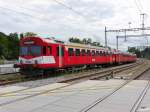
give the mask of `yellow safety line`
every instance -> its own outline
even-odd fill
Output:
[[[88,90],[98,90],[98,89],[112,89],[119,86],[116,85],[116,86],[110,86],[109,88],[108,86],[105,87],[105,86],[95,86],[95,87],[88,87],[88,88],[78,88],[73,90],[54,90],[54,91],[50,91],[50,92],[44,93],[48,95],[48,94],[51,94],[51,93],[66,93],[66,92],[75,92],[75,91],[88,91]],[[31,95],[32,93],[39,93],[42,92],[42,91],[31,91],[31,94],[29,90],[29,94],[28,91],[27,92],[24,92],[22,93],[23,97],[24,95]],[[14,93],[14,94],[7,94],[7,95],[0,96],[0,97],[21,96],[21,95],[18,95],[18,94],[20,94],[20,93],[17,93],[16,94]],[[45,92],[43,91],[43,92]],[[27,93],[28,93],[28,94]],[[17,94],[17,95],[16,95]]]

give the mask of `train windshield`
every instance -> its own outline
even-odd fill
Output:
[[[39,46],[32,46],[30,50],[31,55],[36,56],[41,55],[41,47]]]
[[[29,46],[31,47],[27,46],[23,46],[21,47],[20,48],[20,55],[25,56],[37,56],[41,55],[41,47],[39,46]]]
[[[20,55],[27,55],[28,53],[28,47],[20,47]]]

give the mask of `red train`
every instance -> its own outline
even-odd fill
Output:
[[[100,66],[105,65],[116,64],[134,62],[136,61],[136,55],[127,53],[125,53],[115,50],[110,50],[105,48],[92,46],[88,45],[69,43],[63,43],[63,42],[48,38],[34,37],[25,37],[20,40],[20,52],[19,61],[17,65],[16,66],[21,68],[22,73],[32,72],[32,74],[37,73],[42,74],[49,71],[59,69],[67,69],[92,66]]]

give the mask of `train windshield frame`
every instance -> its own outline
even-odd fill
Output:
[[[20,55],[23,56],[37,56],[41,55],[41,46],[21,46],[20,49]]]

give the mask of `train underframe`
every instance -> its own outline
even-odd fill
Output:
[[[107,64],[109,63],[105,63],[103,64],[96,64],[82,65],[71,66],[62,68],[48,68],[44,69],[31,67],[23,68],[20,69],[20,73],[23,75],[37,76],[38,75],[45,75],[56,72],[61,71],[70,72],[74,72],[83,70],[88,69],[98,68],[102,68],[106,67],[119,65],[122,64],[126,64],[124,63],[113,63]],[[128,63],[132,63],[130,62],[125,62]]]

